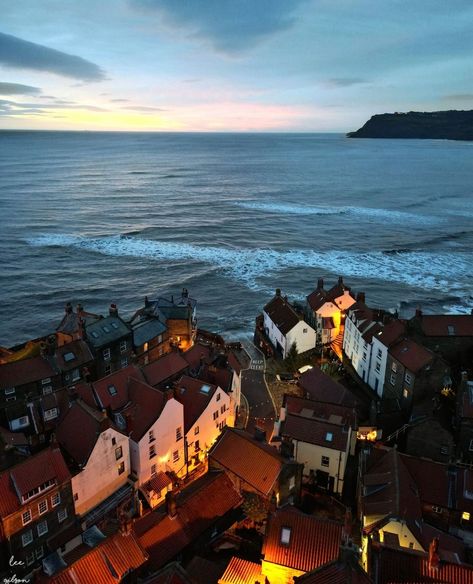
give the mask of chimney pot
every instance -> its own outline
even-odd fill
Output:
[[[324,282],[323,278],[319,278],[317,282],[317,288],[318,290],[322,290],[324,287]]]
[[[166,511],[169,517],[169,518],[173,519],[177,514],[177,507],[174,493],[172,491],[168,491],[165,497]]]
[[[72,313],[73,309],[72,308],[72,304],[69,302],[67,302],[65,307],[65,311],[67,315],[68,314]]]
[[[112,316],[118,316],[118,309],[116,304],[114,303],[113,302],[110,306],[109,310],[109,314]]]
[[[357,302],[365,303],[365,293],[363,292],[358,292],[357,296],[356,297]]]
[[[420,307],[418,307],[417,309],[416,307],[415,315],[417,318],[421,318],[422,316],[422,311]]]
[[[276,288],[276,296],[280,297],[281,295],[281,290],[280,288]]]
[[[344,277],[340,276],[338,278],[338,283],[339,285],[343,285],[343,278]]]

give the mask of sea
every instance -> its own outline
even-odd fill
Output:
[[[256,316],[278,287],[291,300],[303,302],[321,276],[328,288],[341,276],[355,292],[364,291],[367,305],[395,310],[408,317],[419,307],[427,313],[470,313],[473,307],[473,143],[431,140],[350,139],[341,134],[137,133],[55,132],[1,131],[0,140],[0,345],[9,347],[52,332],[61,320],[66,302],[80,303],[89,311],[107,315],[109,303],[116,303],[122,317],[129,318],[148,298],[179,296],[183,287],[197,300],[199,327],[224,334],[229,341],[250,338]]]

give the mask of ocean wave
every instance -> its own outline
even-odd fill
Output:
[[[261,278],[277,273],[287,268],[317,269],[359,278],[401,283],[419,288],[437,290],[460,289],[467,275],[473,273],[473,260],[469,253],[427,252],[414,251],[397,254],[387,254],[380,251],[370,252],[294,250],[280,251],[269,249],[248,249],[194,245],[186,243],[158,241],[122,236],[91,238],[61,234],[45,234],[25,240],[31,245],[36,247],[51,246],[69,247],[116,257],[141,258],[160,262],[185,261],[195,264],[203,263],[218,269],[228,276],[243,283],[251,289],[261,289]]]
[[[437,223],[440,219],[433,217],[429,217],[401,211],[391,210],[380,208],[345,206],[340,207],[332,206],[310,206],[279,203],[270,203],[246,201],[237,201],[235,205],[248,209],[278,214],[305,215],[348,215],[387,222],[393,222],[406,221],[426,224]]]

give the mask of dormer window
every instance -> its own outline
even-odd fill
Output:
[[[280,542],[283,545],[288,546],[290,542],[291,532],[291,528],[287,527],[282,527],[281,531]]]

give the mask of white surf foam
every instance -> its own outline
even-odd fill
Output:
[[[299,250],[277,251],[270,249],[250,249],[203,246],[181,243],[157,241],[129,237],[115,236],[96,238],[86,238],[60,234],[46,234],[26,240],[31,246],[51,246],[72,247],[111,256],[141,258],[162,262],[185,261],[208,264],[221,270],[236,280],[243,281],[249,288],[260,289],[259,279],[265,276],[275,274],[287,268],[316,268],[353,277],[403,283],[411,286],[439,290],[451,289],[460,286],[465,275],[473,273],[473,260],[470,254],[464,253],[407,252],[400,254],[385,254],[381,252],[358,253],[347,251],[333,251],[319,252],[311,250]]]
[[[239,201],[234,204],[243,208],[279,214],[304,215],[348,215],[387,222],[409,221],[410,222],[427,224],[440,222],[438,218],[425,216],[407,212],[377,208],[346,206],[337,207],[335,206],[310,206],[279,203],[250,202]]]

